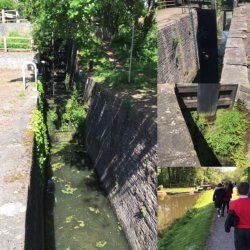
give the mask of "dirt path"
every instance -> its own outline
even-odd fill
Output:
[[[27,199],[30,175],[32,155],[33,137],[31,130],[31,114],[36,105],[36,92],[30,86],[25,92],[20,78],[22,76],[20,70],[9,70],[0,68],[0,98],[1,102],[0,107],[0,189],[0,241],[1,249],[7,250],[12,249],[20,250],[24,248],[25,226]]]

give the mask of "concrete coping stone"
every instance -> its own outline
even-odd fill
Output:
[[[235,47],[233,48],[226,48],[226,52],[224,56],[223,64],[226,65],[228,64],[233,65],[245,65],[247,61],[247,57],[246,56],[244,47]]]
[[[249,30],[247,28],[247,24],[243,22],[232,22],[231,24],[230,31],[233,30],[241,31],[245,31]]]
[[[226,44],[226,48],[236,48],[243,49],[245,51],[244,43],[242,39],[243,38],[236,38],[228,37]]]
[[[246,66],[238,65],[231,65],[227,64],[223,66],[223,68],[221,76],[221,84],[241,84],[248,83],[248,70]]]

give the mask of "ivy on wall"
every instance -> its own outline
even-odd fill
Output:
[[[38,82],[38,89],[39,93],[38,98],[38,103],[37,108],[33,113],[32,124],[32,128],[34,132],[35,136],[36,155],[37,163],[39,167],[40,171],[40,174],[43,180],[44,176],[46,163],[49,153],[49,143],[47,127],[46,125],[44,111],[45,113],[44,92],[43,85],[39,80]]]

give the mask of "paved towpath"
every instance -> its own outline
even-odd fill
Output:
[[[208,241],[207,248],[209,250],[235,250],[234,243],[234,228],[231,228],[231,229],[230,233],[226,233],[224,229],[224,225],[226,218],[226,214],[225,217],[221,217],[219,218],[215,217],[214,220],[214,222],[211,231]],[[234,200],[238,198],[236,188],[234,188],[233,196],[232,200]],[[216,217],[216,213],[215,211],[215,215]]]
[[[32,112],[36,105],[36,91],[30,87],[24,92],[21,80],[22,75],[20,69],[4,69],[0,67],[0,154],[0,249],[5,250],[20,250],[24,249],[26,211],[27,205],[27,198],[29,183],[32,157],[33,135],[31,131],[31,122]]]
[[[208,241],[208,245],[207,249],[210,250],[234,250],[234,228],[233,230],[232,228],[230,233],[226,233],[224,229],[224,225],[226,218],[227,217],[222,217],[218,218],[216,217],[214,222],[210,236]]]

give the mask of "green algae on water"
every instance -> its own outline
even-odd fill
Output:
[[[106,241],[99,241],[96,243],[96,247],[98,248],[102,248],[108,243]]]

